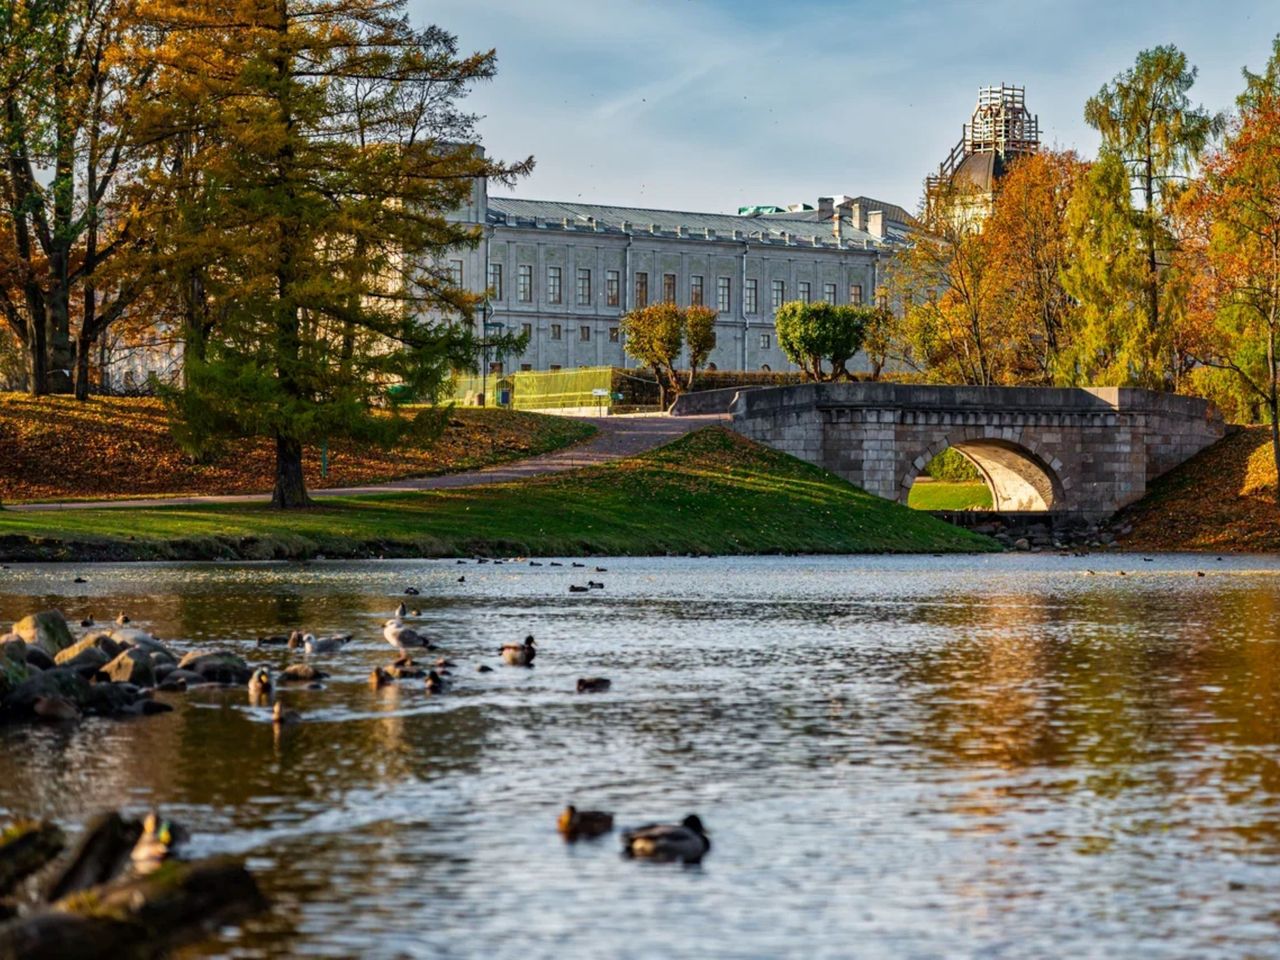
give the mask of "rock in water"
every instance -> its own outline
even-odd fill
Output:
[[[0,712],[19,717],[32,717],[35,703],[40,698],[58,696],[68,699],[82,710],[91,699],[90,686],[86,680],[73,670],[61,667],[36,673],[12,689],[0,705]]]
[[[129,861],[130,854],[142,831],[141,822],[134,820],[126,820],[114,811],[97,815],[88,822],[70,858],[49,880],[44,896],[47,901],[58,900],[72,893],[105,883],[118,874]]]
[[[57,856],[65,846],[65,837],[61,829],[49,822],[19,821],[0,831],[0,896],[7,895],[26,877],[38,871]]]
[[[103,668],[103,672],[114,682],[127,682],[143,687],[155,686],[155,673],[150,656],[141,649],[129,649],[122,653]]]
[[[55,656],[62,650],[73,645],[75,641],[62,613],[56,610],[50,610],[27,616],[15,624],[12,631],[32,646],[38,646],[51,656]]]
[[[225,683],[239,685],[247,684],[252,675],[252,671],[244,660],[236,654],[223,651],[217,652],[193,651],[182,658],[178,665],[179,670],[190,671],[200,675],[206,682]]]

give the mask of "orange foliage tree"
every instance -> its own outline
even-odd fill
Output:
[[[1207,155],[1203,161],[1203,177],[1184,200],[1182,212],[1186,239],[1180,262],[1188,281],[1187,311],[1182,333],[1190,352],[1205,366],[1231,372],[1240,386],[1264,408],[1271,425],[1273,459],[1280,474],[1280,36],[1266,71],[1258,76],[1247,72],[1248,88],[1238,101],[1240,111],[1222,148]]]

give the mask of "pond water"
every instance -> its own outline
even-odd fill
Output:
[[[121,609],[179,649],[222,647],[279,667],[289,652],[254,648],[254,637],[293,628],[356,632],[353,645],[316,661],[333,675],[322,690],[286,690],[282,699],[306,721],[276,737],[266,709],[250,706],[242,690],[206,688],[168,697],[176,712],[129,721],[0,728],[0,817],[41,814],[76,829],[87,813],[118,806],[137,813],[156,803],[193,831],[191,854],[243,854],[274,904],[270,913],[184,952],[182,956],[399,958],[404,957],[1280,957],[1280,562],[1271,558],[1022,555],[944,558],[611,559],[576,568],[441,562],[19,566],[0,572],[0,622],[51,606],[105,620]],[[555,831],[556,814],[567,802],[614,811],[619,826],[700,813],[714,846],[699,868],[624,861],[617,835],[566,846]],[[378,627],[412,585],[419,626],[440,637],[458,666],[452,691],[428,698],[418,680],[375,692],[365,682],[371,667],[391,659]],[[496,648],[533,632],[541,649],[533,669],[500,666]],[[610,693],[576,695],[576,678],[610,676]],[[569,594],[589,576],[605,590]]]

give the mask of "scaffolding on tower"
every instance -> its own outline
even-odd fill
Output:
[[[1035,153],[1040,145],[1038,117],[1028,111],[1025,104],[1025,87],[1002,84],[980,88],[977,102],[969,122],[963,126],[961,139],[939,166],[938,172],[927,177],[926,188],[930,195],[951,182],[966,160],[975,155],[993,155],[998,162],[991,169],[995,172],[1017,156]]]

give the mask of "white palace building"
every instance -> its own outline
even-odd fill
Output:
[[[467,222],[482,224],[483,240],[448,263],[457,283],[478,293],[489,290],[489,330],[530,334],[526,352],[490,363],[492,372],[540,371],[592,366],[635,366],[623,351],[619,320],[626,311],[654,302],[701,303],[718,310],[716,342],[709,364],[721,370],[793,370],[775,342],[773,315],[778,305],[791,300],[825,300],[838,304],[870,302],[892,250],[906,241],[911,219],[903,208],[864,197],[820,197],[815,205],[743,208],[738,215],[689,212],[488,196],[486,183],[479,181],[469,207],[460,214]]]

